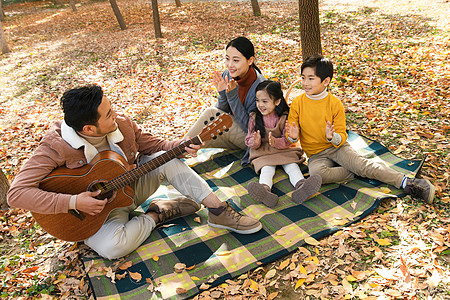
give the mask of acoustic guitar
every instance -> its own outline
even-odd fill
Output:
[[[94,216],[75,210],[71,210],[67,213],[49,214],[43,214],[32,212],[33,217],[41,227],[54,237],[67,241],[81,241],[95,234],[103,225],[111,211],[120,207],[127,207],[133,203],[134,190],[129,185],[142,176],[184,153],[187,146],[191,144],[198,145],[205,141],[215,138],[231,127],[232,121],[230,115],[222,114],[204,127],[199,135],[160,155],[139,167],[134,168],[120,155],[112,151],[103,151],[97,154],[89,164],[75,169],[69,169],[63,166],[55,169],[39,183],[39,188],[49,192],[71,194],[75,195],[87,191],[93,191],[101,190],[101,194],[95,198],[103,199],[107,202],[102,212]]]

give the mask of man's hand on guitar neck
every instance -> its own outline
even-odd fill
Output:
[[[93,197],[95,197],[99,195],[101,191],[99,190],[95,192],[84,192],[77,195],[76,202],[76,207],[77,209],[90,215],[96,215],[100,213],[104,208],[105,204],[107,203],[107,199],[100,200]]]
[[[201,145],[190,144],[188,147],[185,147],[185,151],[192,157],[197,157],[197,152],[201,147]],[[183,140],[186,141],[187,141],[191,139],[190,137],[187,137]],[[181,155],[180,158],[186,157],[185,156],[185,155]],[[204,142],[201,144],[204,145]]]

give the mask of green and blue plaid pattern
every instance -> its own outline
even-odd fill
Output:
[[[245,188],[249,182],[259,180],[252,168],[248,167],[242,168],[239,161],[243,151],[227,151],[215,149],[205,149],[197,159],[190,159],[186,161],[193,169],[205,179],[221,200],[230,202],[237,210],[262,222],[264,228],[256,234],[242,235],[225,230],[209,227],[207,223],[207,210],[203,209],[193,215],[173,220],[169,225],[157,227],[148,239],[135,251],[126,257],[126,261],[132,261],[133,265],[125,271],[118,270],[116,274],[125,274],[125,278],[113,281],[105,275],[104,268],[112,266],[114,262],[98,257],[87,257],[83,259],[85,266],[89,265],[88,276],[96,299],[183,299],[191,297],[201,292],[200,286],[205,283],[215,286],[255,268],[263,264],[267,264],[288,254],[305,244],[305,238],[312,237],[319,239],[335,232],[344,226],[363,218],[377,207],[383,198],[404,196],[403,191],[375,180],[358,178],[348,182],[323,185],[318,194],[301,205],[297,205],[290,199],[293,188],[287,176],[282,169],[277,169],[274,179],[273,192],[280,196],[280,200],[276,208],[269,208],[249,197]],[[423,161],[418,160],[404,160],[394,155],[385,147],[378,143],[362,137],[353,132],[349,132],[349,141],[354,149],[364,156],[382,162],[406,175],[413,177],[420,171]],[[174,196],[171,187],[163,186],[152,199]],[[184,263],[188,269],[178,273],[173,268],[177,263]],[[142,279],[137,281],[130,276],[130,272],[142,274]],[[177,288],[185,289],[185,293],[177,294]],[[144,212],[149,204],[150,198],[143,206]],[[302,165],[302,171],[307,174],[307,167]],[[148,288],[152,284],[157,291]]]

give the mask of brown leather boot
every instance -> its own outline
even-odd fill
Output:
[[[200,209],[200,205],[194,201],[190,199],[184,197],[180,197],[175,199],[156,199],[151,202],[147,212],[151,212],[152,211],[157,213],[159,218],[157,225],[164,223],[177,218],[193,214]]]
[[[251,234],[257,232],[262,228],[262,224],[257,220],[253,218],[243,215],[238,212],[227,202],[223,202],[219,208],[209,208],[208,220],[208,224],[213,227],[231,230],[237,233],[244,234]]]

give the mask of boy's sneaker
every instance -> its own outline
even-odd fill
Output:
[[[193,214],[200,209],[199,204],[192,200],[184,197],[180,197],[175,199],[156,199],[151,202],[147,211],[148,212],[152,211],[157,213],[159,218],[157,225],[164,223],[177,218]]]
[[[432,204],[435,194],[435,187],[430,181],[426,179],[412,178],[407,178],[406,185],[404,189],[405,192],[415,198],[421,199],[425,201],[429,204]]]
[[[322,179],[320,175],[316,174],[312,175],[306,179],[302,179],[297,182],[295,186],[296,190],[292,193],[292,200],[298,204],[301,204],[318,192],[320,188],[322,183]]]
[[[237,233],[242,234],[250,234],[254,233],[258,231],[262,228],[262,224],[257,220],[253,218],[243,215],[236,211],[228,202],[224,202],[219,208],[209,208],[208,220],[208,224],[213,227],[231,230]]]

